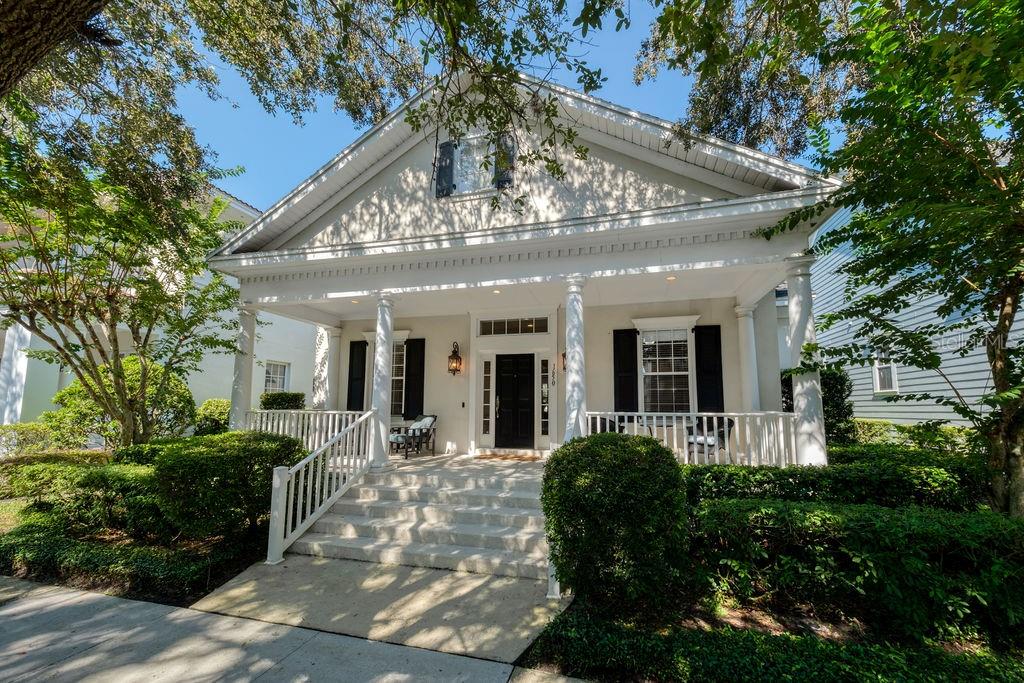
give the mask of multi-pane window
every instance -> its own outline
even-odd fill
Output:
[[[454,168],[454,174],[455,192],[460,194],[490,189],[493,185],[493,172],[489,167],[485,168],[485,160],[490,150],[486,136],[482,134],[466,135],[459,141],[455,151]]]
[[[641,330],[641,368],[644,408],[645,412],[664,413],[690,412],[691,406],[690,395],[691,379],[688,351],[688,332],[684,329],[671,329],[667,330]]]
[[[269,393],[284,392],[288,390],[289,368],[289,364],[285,363],[268,361],[265,365],[265,375],[264,392]]]
[[[542,358],[540,362],[541,407],[541,435],[549,435],[549,407],[550,367],[548,358]]]
[[[874,365],[874,381],[876,393],[896,393],[898,389],[896,365],[891,359],[887,351],[880,350],[876,351]]]
[[[391,415],[396,416],[402,416],[404,412],[405,372],[405,346],[404,342],[394,343],[392,358],[391,391]]]
[[[482,422],[481,426],[482,434],[490,434],[492,398],[492,380],[491,361],[486,359],[483,363],[483,388],[482,411]]]
[[[479,321],[479,336],[532,334],[542,334],[548,332],[548,317],[532,317],[530,318],[523,318],[484,320]]]

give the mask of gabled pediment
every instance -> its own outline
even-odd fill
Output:
[[[566,180],[555,180],[538,168],[516,169],[514,194],[525,194],[526,204],[517,211],[507,207],[491,208],[492,193],[436,198],[433,185],[436,136],[434,130],[415,133],[405,121],[405,112],[427,94],[421,94],[402,105],[283,198],[216,253],[223,255],[418,238],[434,235],[455,236],[476,231],[621,214],[658,208],[758,196],[838,183],[801,166],[744,147],[705,137],[685,145],[673,137],[671,123],[562,87],[536,84],[554,94],[591,154],[585,161],[565,155]]]

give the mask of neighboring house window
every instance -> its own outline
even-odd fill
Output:
[[[398,342],[393,345],[392,367],[391,408],[391,416],[402,416],[404,412],[405,374],[405,346],[404,342]]]
[[[684,329],[669,329],[667,330],[644,330],[640,331],[641,343],[641,370],[643,397],[643,408],[645,412],[662,413],[691,412],[691,385],[689,361],[688,332]]]
[[[877,351],[875,355],[874,366],[874,390],[876,394],[893,394],[898,393],[898,387],[897,368],[896,364],[889,356],[888,352],[884,351]]]
[[[285,363],[268,361],[265,366],[265,377],[264,392],[271,393],[284,392],[288,390],[289,378],[289,364]]]

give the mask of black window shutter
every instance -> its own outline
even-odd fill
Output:
[[[694,329],[695,340],[696,382],[698,410],[702,412],[724,412],[724,397],[723,372],[721,345],[721,326],[698,326]]]
[[[513,186],[513,181],[516,153],[515,142],[510,134],[502,134],[499,139],[494,169],[494,188],[501,189]]]
[[[405,386],[403,418],[409,420],[413,419],[423,414],[424,402],[425,339],[407,339],[405,343]]]
[[[451,196],[454,190],[454,161],[455,143],[451,141],[447,141],[440,144],[438,152],[436,184],[436,198]]]
[[[638,387],[638,372],[637,349],[638,332],[635,328],[613,330],[614,411],[619,412],[639,412]]]
[[[350,341],[348,380],[347,403],[347,410],[354,411],[361,411],[365,409],[364,397],[366,373],[366,360],[368,341]]]

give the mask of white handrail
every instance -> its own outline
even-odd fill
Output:
[[[246,413],[245,428],[252,431],[261,431],[292,436],[299,439],[309,451],[317,450],[332,437],[347,427],[362,415],[362,411],[338,411],[303,409],[301,410],[251,410]]]
[[[673,451],[679,461],[688,464],[739,464],[751,466],[783,466],[796,464],[796,423],[794,414],[781,411],[737,412],[646,413],[613,411],[609,412],[587,412],[586,433],[613,432],[651,436],[658,439]]]
[[[267,564],[275,564],[283,560],[283,552],[335,503],[369,467],[374,410],[362,414],[301,461],[290,468],[282,466],[274,469],[267,560]]]

